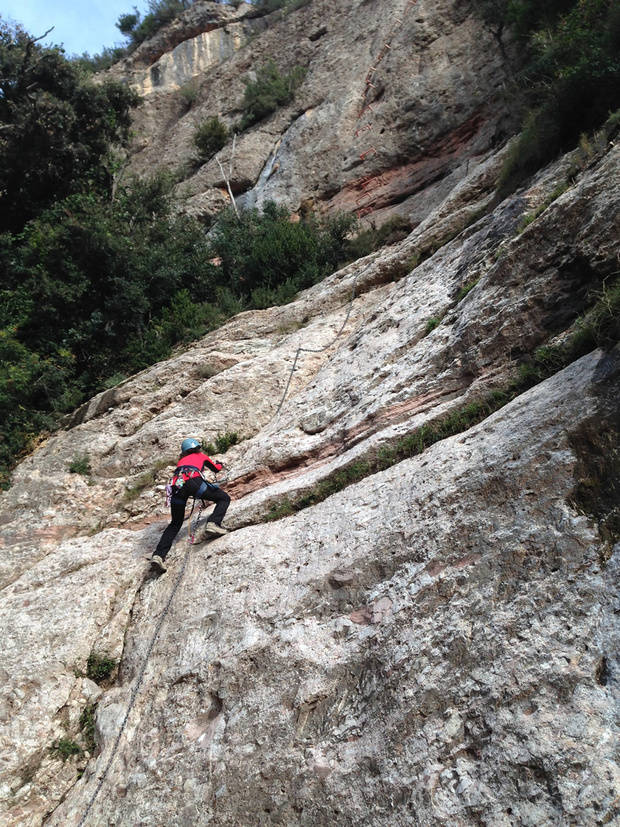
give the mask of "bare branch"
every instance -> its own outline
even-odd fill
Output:
[[[56,26],[51,26],[45,33],[40,36],[36,38],[31,39],[27,42],[30,44],[33,44],[46,37],[55,27]]]
[[[229,164],[228,175],[224,170],[224,169],[218,157],[216,159],[222,175],[226,184],[230,199],[237,218],[240,222],[240,218],[237,206],[231,189],[230,180],[233,170],[233,166],[236,144],[236,133],[234,133]]]

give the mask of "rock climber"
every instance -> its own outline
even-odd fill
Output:
[[[164,561],[176,536],[181,529],[185,515],[186,504],[189,497],[215,502],[215,508],[208,518],[206,526],[206,533],[213,536],[225,535],[227,531],[221,524],[230,503],[230,497],[216,484],[211,483],[204,479],[202,472],[206,467],[216,473],[222,469],[222,464],[215,461],[201,451],[201,442],[194,438],[185,438],[181,446],[181,454],[171,481],[171,521],[163,533],[151,558],[151,566],[162,574],[167,570]]]

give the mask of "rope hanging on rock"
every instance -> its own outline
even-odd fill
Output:
[[[202,506],[199,509],[193,532],[191,524],[191,519],[195,504],[195,499],[188,526],[189,545],[185,553],[182,565],[151,639],[144,658],[143,663],[130,696],[127,708],[103,772],[79,822],[77,827],[83,827],[90,812],[104,784],[119,747],[120,742],[144,679],[149,660],[185,572]],[[321,353],[332,347],[344,331],[351,314],[358,280],[372,266],[372,262],[355,275],[346,314],[341,326],[332,341],[320,348],[308,348],[301,346],[297,348],[293,362],[283,394],[274,417],[279,415],[286,398],[299,357],[303,353]],[[366,101],[369,89],[376,88],[372,81],[378,66],[391,48],[391,42],[403,20],[396,16],[396,23],[366,76],[364,90],[362,94],[362,106],[358,116],[358,120],[368,111],[374,113],[373,103]],[[363,193],[368,195],[371,180],[383,181],[383,177],[379,175],[379,179],[368,177],[362,180]],[[367,157],[377,155],[377,149],[373,145],[360,154],[361,161],[365,161]],[[358,127],[355,132],[356,138],[360,133],[373,130],[373,123],[370,121],[362,127]],[[418,0],[408,0],[405,7],[406,13]],[[370,207],[361,208],[358,206],[357,213],[359,219]],[[234,156],[234,141],[230,161],[231,170]],[[234,200],[231,192],[231,199],[234,206]]]
[[[370,132],[374,129],[375,125],[374,121],[375,109],[373,102],[368,100],[370,90],[378,88],[373,81],[379,66],[391,50],[391,44],[399,29],[402,25],[404,16],[416,4],[418,0],[407,0],[401,16],[394,16],[394,23],[382,47],[368,71],[365,78],[364,90],[361,94],[360,110],[357,117],[358,122],[370,112],[371,114],[366,123],[356,128],[355,137],[363,133]],[[371,193],[385,182],[384,175],[366,175],[354,182],[359,185],[362,191],[356,199],[356,216],[360,218],[372,211],[372,196],[370,202],[364,205],[364,201]],[[379,154],[376,146],[372,145],[360,153],[359,157],[362,162]]]
[[[299,357],[303,353],[321,353],[333,346],[344,330],[349,319],[356,294],[357,283],[361,275],[367,271],[371,265],[369,265],[355,276],[346,316],[339,331],[330,343],[321,348],[315,349],[301,346],[297,348],[282,397],[274,415],[274,419],[278,417],[285,402]],[[391,42],[394,38],[403,21],[402,17],[395,17],[396,23],[392,28],[383,46],[366,75],[364,90],[361,95],[361,107],[357,119],[361,119],[367,111],[376,112],[372,102],[367,102],[369,88],[376,88],[372,81],[379,65],[391,49]],[[356,200],[356,214],[359,219],[371,209],[370,205],[361,208],[360,203],[369,192],[385,181],[383,176],[364,176],[359,182],[364,192]],[[377,148],[372,146],[360,153],[360,159],[364,162],[367,158],[378,154]],[[363,126],[356,128],[355,136],[374,128],[374,123],[370,121]],[[418,0],[407,0],[403,13],[407,13]]]
[[[334,345],[343,332],[347,324],[351,314],[354,300],[356,296],[357,283],[360,277],[369,270],[374,261],[356,274],[353,281],[351,295],[349,299],[347,312],[340,328],[331,342],[320,348],[309,348],[301,346],[297,348],[282,397],[274,415],[274,420],[280,413],[283,405],[286,399],[299,356],[303,353],[322,353]]]
[[[130,696],[126,712],[116,737],[112,750],[102,774],[82,816],[77,827],[83,827],[87,817],[98,795],[102,788],[119,747],[121,738],[125,729],[142,683],[150,657],[164,622],[168,614],[175,596],[185,572],[191,548],[191,543],[186,551],[181,568],[156,627],[146,652],[143,663]]]

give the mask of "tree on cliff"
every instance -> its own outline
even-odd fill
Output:
[[[133,12],[122,14],[118,19],[116,26],[123,35],[129,39],[129,46],[134,48],[156,33],[160,28],[168,23],[192,5],[193,0],[149,0],[147,13],[143,18],[135,6]]]
[[[104,192],[110,187],[111,177],[108,155],[111,145],[127,141],[130,123],[130,108],[138,102],[136,94],[119,83],[111,81],[98,85],[87,82],[77,66],[66,59],[59,49],[39,46],[38,40],[21,29],[0,21],[0,200],[1,230],[17,231],[55,200],[83,190]]]
[[[521,109],[523,132],[513,151],[503,172],[502,191],[509,190],[557,154],[574,146],[580,134],[598,128],[620,104],[620,6],[616,0],[548,0],[542,3],[537,0],[472,0],[474,6],[502,45],[508,33],[518,46],[518,60],[513,58],[514,93],[511,104]]]
[[[246,306],[263,306],[290,299],[296,291],[329,273],[340,259],[349,222],[341,220],[324,223],[309,220],[291,224],[287,211],[269,206],[262,215],[253,210],[239,218],[223,215],[215,237],[208,239],[203,226],[190,217],[171,214],[171,177],[122,181],[113,187],[110,158],[115,145],[127,142],[130,106],[137,98],[119,84],[91,85],[59,49],[41,47],[35,37],[2,24],[0,31],[0,149],[0,285],[0,484],[7,484],[10,467],[38,433],[57,424],[60,415],[126,375],[166,357],[174,345],[197,338]],[[224,264],[217,268],[210,261],[219,254]]]

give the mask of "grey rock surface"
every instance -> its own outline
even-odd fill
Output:
[[[300,514],[274,524],[248,528],[190,551],[185,577],[152,653],[117,754],[90,816],[92,823],[353,824],[594,823],[617,814],[616,734],[612,695],[600,668],[614,641],[609,634],[617,585],[602,562],[596,526],[570,504],[575,482],[574,434],[604,413],[603,397],[620,392],[619,359],[601,385],[595,380],[602,356],[596,352],[526,394],[483,423],[357,485]],[[104,697],[98,715],[107,736],[102,754],[48,823],[73,824],[86,807],[143,662],[153,626],[187,551],[180,547],[168,576],[143,586],[134,604],[119,688]],[[345,566],[354,578],[334,580]]]
[[[348,265],[282,307],[242,313],[203,339],[87,402],[17,467],[12,488],[0,496],[0,826],[11,825],[406,825],[611,825],[619,819],[618,716],[618,580],[620,545],[612,524],[618,509],[619,350],[593,350],[474,425],[464,417],[461,431],[278,522],[267,522],[270,509],[307,495],[447,415],[509,387],[522,363],[540,346],[563,342],[574,333],[580,316],[618,268],[620,199],[619,149],[609,145],[587,160],[577,152],[556,161],[501,204],[492,197],[506,149],[492,146],[504,123],[500,58],[466,5],[444,0],[420,1],[395,34],[401,45],[381,68],[385,92],[376,106],[387,124],[381,159],[355,166],[355,107],[369,61],[395,25],[393,4],[316,1],[292,13],[254,17],[252,10],[201,2],[118,71],[150,93],[136,122],[149,140],[131,161],[137,171],[184,160],[194,116],[237,118],[244,78],[277,48],[284,69],[305,61],[309,72],[294,104],[243,135],[235,160],[235,189],[256,204],[271,196],[295,209],[309,199],[328,208],[354,206],[361,174],[392,172],[372,188],[376,218],[399,206],[415,226],[407,238]],[[191,434],[208,441],[233,430],[242,438],[224,454],[230,535],[190,547],[184,529],[169,557],[169,572],[155,579],[147,559],[167,522],[164,494],[181,439]],[[207,212],[224,201],[214,160],[188,181],[185,208]],[[237,26],[255,36],[204,69],[205,42],[227,37]],[[204,80],[197,109],[179,118],[178,88],[197,67]],[[96,655],[116,664],[108,678],[97,677],[88,662]],[[149,67],[159,61],[163,89],[146,89]],[[89,476],[68,472],[73,459],[88,456]],[[63,761],[60,746],[78,748]]]
[[[217,114],[231,129],[238,129],[246,83],[255,79],[257,69],[272,59],[284,75],[300,65],[307,73],[292,102],[238,135],[231,184],[241,204],[261,206],[268,199],[292,208],[357,210],[379,222],[395,211],[417,225],[467,174],[469,167],[505,139],[516,117],[503,93],[508,71],[492,35],[466,5],[447,0],[383,3],[316,0],[289,14],[278,12],[258,19],[242,4],[236,12],[209,11],[210,4],[198,4],[204,32],[188,25],[185,40],[167,37],[173,47],[145,66],[142,53],[111,71],[134,86],[145,98],[135,117],[136,140],[130,158],[130,170],[141,173],[161,168],[186,170],[176,192],[186,211],[198,215],[212,215],[221,205],[224,181],[216,158],[196,170],[192,137],[197,124]],[[196,97],[189,111],[180,89],[190,84]],[[218,156],[227,166],[231,153],[230,142]]]
[[[483,164],[410,238],[337,272],[284,307],[242,314],[195,345],[95,398],[19,466],[12,488],[0,496],[2,531],[0,744],[2,824],[60,824],[78,824],[100,783],[87,823],[350,824],[362,820],[372,824],[588,824],[617,818],[617,617],[614,613],[617,554],[576,495],[586,485],[617,486],[602,458],[606,445],[618,452],[618,355],[593,352],[469,429],[284,520],[264,523],[268,510],[398,439],[512,380],[516,353],[530,351],[549,338],[549,317],[566,333],[584,305],[584,286],[599,285],[618,255],[618,151],[612,148],[522,231],[522,217],[547,202],[568,162],[563,160],[416,266],[414,253],[459,231],[468,205],[485,199]],[[226,523],[239,531],[187,551],[185,531],[176,543],[168,574],[153,581],[147,559],[165,523],[163,488],[181,438],[191,432],[209,439],[234,428],[247,438],[224,455],[233,502]],[[98,687],[83,676],[91,653],[121,661],[112,678]],[[96,749],[86,742],[81,715],[96,702]],[[68,473],[70,461],[85,452],[91,460],[91,478]],[[64,762],[53,748],[64,738],[83,750]],[[475,280],[465,299],[454,297]],[[430,333],[427,322],[442,317]]]

